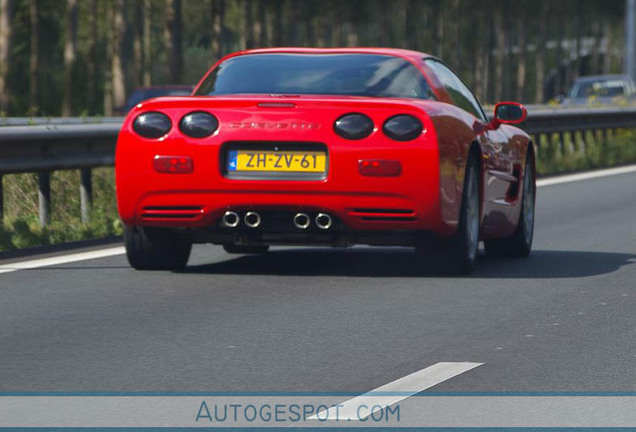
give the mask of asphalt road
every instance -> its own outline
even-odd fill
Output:
[[[439,362],[471,361],[485,364],[436,386],[429,391],[636,391],[636,173],[543,187],[538,190],[537,227],[532,257],[522,260],[480,258],[474,276],[446,278],[407,249],[354,248],[349,250],[276,248],[266,256],[232,256],[215,246],[196,246],[187,273],[137,272],[129,268],[123,256],[0,274],[0,391],[119,392],[160,391],[314,391],[365,392]]]

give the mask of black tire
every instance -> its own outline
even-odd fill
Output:
[[[181,270],[185,268],[191,252],[192,244],[191,240],[185,235],[181,235],[160,229],[143,227],[126,227],[124,231],[124,239],[127,257],[130,265],[137,270]]]
[[[536,190],[533,153],[529,152],[528,153],[523,174],[523,181],[521,194],[521,211],[517,227],[515,231],[511,236],[504,238],[487,240],[484,242],[486,251],[489,256],[522,258],[526,257],[530,254],[532,245],[534,229],[534,218]]]
[[[248,246],[229,244],[224,244],[223,247],[226,252],[230,254],[264,254],[269,250],[269,246],[265,245],[266,246]]]
[[[469,274],[473,271],[477,255],[479,243],[480,219],[481,210],[480,195],[480,171],[478,153],[471,150],[467,163],[463,189],[460,216],[457,232],[450,241],[449,248],[451,269],[453,273],[462,274]]]

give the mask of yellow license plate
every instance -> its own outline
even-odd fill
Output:
[[[291,172],[314,173],[321,173],[326,172],[327,159],[325,152],[315,151],[263,151],[241,150],[230,150],[228,156],[228,171],[255,172]]]

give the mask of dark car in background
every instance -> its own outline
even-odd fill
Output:
[[[616,74],[617,75],[605,75],[583,76],[576,79],[567,97],[564,101],[564,105],[585,105],[591,102],[606,104],[610,104],[615,103],[619,100],[630,102],[634,101],[636,94],[636,86],[633,81],[629,76]]]
[[[137,104],[145,100],[163,96],[186,96],[191,94],[193,90],[193,86],[189,85],[168,85],[166,86],[140,87],[134,90],[130,96],[123,111],[123,114],[127,113]]]

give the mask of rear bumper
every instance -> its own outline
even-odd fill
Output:
[[[280,217],[288,212],[293,218],[293,213],[300,212],[311,214],[320,212],[329,214],[351,230],[376,230],[409,229],[435,230],[439,228],[440,223],[438,202],[434,199],[425,200],[422,194],[410,195],[366,192],[338,192],[318,193],[310,191],[281,191],[220,190],[216,191],[177,191],[151,192],[144,195],[135,206],[134,213],[123,220],[127,225],[137,225],[171,227],[204,228],[213,227],[222,225],[221,218],[226,211],[233,211],[242,216],[249,211],[255,211],[263,214],[264,219],[269,212]]]

